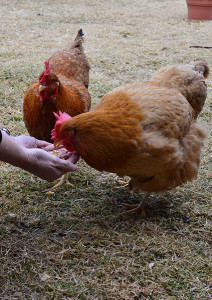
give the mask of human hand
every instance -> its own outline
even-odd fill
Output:
[[[54,148],[53,144],[49,143],[45,141],[39,140],[31,136],[20,135],[15,137],[14,138],[18,144],[26,148],[42,148],[47,151],[52,151]],[[48,149],[50,150],[47,150]]]
[[[40,149],[32,148],[34,149],[26,149],[26,154],[28,157],[28,162],[26,166],[25,167],[26,170],[39,177],[43,179],[48,181],[52,181],[59,178],[66,173],[75,171],[78,168],[74,165],[78,160],[79,156],[76,152],[72,153],[69,153],[69,155],[68,159],[64,160],[44,150]]]
[[[61,154],[66,160],[59,157],[48,152],[54,149],[54,145],[44,141],[37,140],[33,137],[23,136],[13,137],[8,135],[4,132],[2,132],[3,138],[1,143],[0,152],[0,160],[21,168],[43,179],[48,181],[52,181],[59,178],[66,173],[75,171],[76,169],[75,163],[76,163],[78,159],[78,155],[76,152],[72,153],[67,153]]]
[[[20,135],[22,136],[18,136],[14,137],[15,141],[20,145],[26,148],[38,148],[42,149],[46,151],[52,151],[56,148],[54,148],[54,144],[41,140],[39,140],[31,136]],[[71,157],[72,155],[73,154],[69,152],[62,146],[57,149],[57,154],[60,158],[67,159]]]

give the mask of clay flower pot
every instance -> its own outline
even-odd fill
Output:
[[[188,19],[193,20],[212,20],[212,0],[186,0],[187,5],[188,9]]]

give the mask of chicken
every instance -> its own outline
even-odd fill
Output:
[[[23,119],[29,134],[35,138],[51,142],[51,131],[54,127],[56,119],[53,112],[65,112],[73,116],[89,111],[91,104],[90,96],[88,90],[90,65],[86,57],[82,46],[83,38],[83,33],[80,28],[73,43],[68,47],[53,54],[48,61],[45,62],[45,70],[40,74],[39,79],[33,81],[27,90],[23,100]],[[66,175],[63,179],[67,179]]]
[[[149,81],[127,84],[117,88],[106,94],[95,108],[91,111],[72,118],[66,114],[56,115],[57,119],[52,135],[56,148],[61,144],[69,151],[76,150],[83,159],[92,167],[100,171],[113,172],[120,176],[128,175],[131,179],[129,185],[131,189],[139,189],[148,193],[143,202],[137,205],[126,205],[132,208],[129,212],[141,211],[143,214],[151,192],[159,193],[169,190],[197,177],[200,160],[200,152],[206,133],[205,129],[195,120],[202,109],[207,96],[207,91],[205,79],[210,71],[204,59],[198,59],[187,65],[169,66],[161,69],[155,73]]]
[[[89,75],[90,66],[82,48],[83,36],[82,30],[79,30],[76,38],[72,45],[62,50],[58,51],[51,56],[49,60],[45,62],[45,70],[40,74],[39,78],[31,83],[24,96],[23,101],[23,120],[30,135],[36,138],[52,142],[51,137],[51,130],[53,129],[56,120],[53,112],[66,112],[72,116],[89,111],[91,104],[90,96],[88,91]]]

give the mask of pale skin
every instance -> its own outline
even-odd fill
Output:
[[[59,157],[48,152],[54,150],[54,145],[44,141],[38,140],[32,137],[28,136],[21,136],[13,137],[2,131],[2,141],[0,144],[0,161],[2,161],[23,169],[41,178],[50,182],[55,180],[59,178],[68,172],[72,172],[76,170],[75,164],[78,159],[77,153],[63,153],[62,151],[60,157]],[[1,129],[1,123],[0,126]]]

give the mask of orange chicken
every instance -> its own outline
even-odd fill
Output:
[[[51,131],[54,127],[56,119],[53,113],[61,111],[73,116],[89,111],[91,104],[90,96],[88,90],[90,65],[84,53],[84,50],[82,45],[83,39],[83,33],[80,28],[73,43],[65,49],[58,51],[51,56],[49,60],[45,62],[45,70],[42,72],[37,80],[33,81],[27,90],[23,100],[23,119],[29,134],[35,138],[52,142],[51,137]]]
[[[51,142],[51,130],[53,129],[56,120],[53,112],[66,112],[72,116],[89,111],[91,104],[90,96],[88,91],[89,75],[90,66],[82,48],[83,36],[82,30],[79,30],[76,38],[72,45],[62,50],[58,51],[51,56],[49,60],[45,62],[45,70],[40,74],[39,79],[33,81],[27,90],[23,100],[23,114],[24,122],[29,133],[36,138]]]
[[[126,205],[132,208],[129,212],[140,211],[144,212],[144,208],[151,192],[159,193],[171,189],[197,177],[200,160],[200,153],[206,133],[205,129],[195,120],[202,109],[207,95],[205,79],[210,71],[204,59],[198,59],[187,65],[171,66],[165,67],[156,72],[149,81],[126,84],[107,93],[95,108],[91,111],[72,118],[66,114],[59,113],[52,135],[56,146],[62,144],[69,151],[76,150],[83,159],[92,167],[100,171],[114,172],[120,176],[128,175],[131,179],[129,185],[131,189],[137,188],[148,193],[143,202],[137,205]]]

